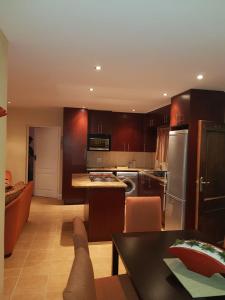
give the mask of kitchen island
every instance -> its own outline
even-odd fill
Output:
[[[90,176],[89,174],[80,174],[72,174],[72,187],[75,189],[85,189],[85,222],[89,241],[93,242],[96,241],[106,241],[111,240],[112,233],[119,232],[123,232],[124,226],[125,195],[125,191],[126,185],[115,176],[110,174],[111,175],[102,175]]]

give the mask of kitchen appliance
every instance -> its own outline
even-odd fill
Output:
[[[110,174],[91,174],[93,175],[89,175],[90,180],[93,182],[117,182],[119,181],[114,175]]]
[[[175,131],[169,131],[168,157],[168,161],[167,184],[166,199],[165,216],[165,230],[179,230],[184,229],[185,214],[186,198],[186,186],[187,164],[187,156],[188,134],[188,130],[179,130]]]
[[[137,196],[138,188],[138,172],[117,172],[117,177],[127,185],[127,189],[126,187],[125,192],[126,196]]]
[[[99,134],[88,134],[88,151],[110,151],[111,149],[111,135]]]

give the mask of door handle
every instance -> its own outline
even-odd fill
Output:
[[[210,181],[204,181],[204,178],[202,177],[200,177],[200,192],[204,191],[203,190],[203,186],[206,185],[210,184]]]

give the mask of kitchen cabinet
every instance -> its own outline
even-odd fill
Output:
[[[88,119],[88,115],[87,110],[83,109],[73,108],[64,108],[63,143],[63,167],[62,172],[63,176],[62,185],[62,198],[65,204],[78,204],[83,203],[84,195],[84,191],[79,189],[75,190],[72,187],[72,174],[77,173],[86,172],[86,162],[87,140]]]
[[[191,94],[190,96],[190,91],[188,91],[174,97],[172,97],[171,102],[171,109],[170,126],[173,128],[180,127],[184,128],[185,126],[187,127],[190,121],[190,100]]]
[[[93,188],[87,189],[84,208],[84,215],[87,226],[88,241],[92,242],[101,241],[110,241],[112,238],[112,234],[116,232],[123,232],[124,228],[124,222],[125,200],[125,192],[124,188],[111,188]]]
[[[119,113],[113,113],[113,121],[112,142],[112,146],[111,151],[123,151],[130,152],[128,151],[138,152],[142,152],[144,149],[144,145],[143,122],[143,114]]]
[[[144,151],[150,152],[154,152],[156,151],[157,137],[157,128],[163,126],[169,126],[170,120],[170,105],[168,105],[148,113],[144,116]]]
[[[112,123],[113,113],[110,111],[103,111],[93,110],[89,110],[88,113],[88,133],[93,134],[111,134],[112,132]]]

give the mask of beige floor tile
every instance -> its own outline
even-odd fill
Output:
[[[5,268],[4,271],[4,278],[11,277],[9,276],[14,276],[18,277],[20,275],[22,268]]]
[[[43,293],[24,292],[19,293],[13,294],[10,300],[44,300],[46,299],[46,295],[43,291]],[[54,300],[54,298],[51,299]]]
[[[41,263],[46,264],[47,262],[52,260],[52,256],[54,252],[54,249],[41,249],[39,250],[30,250],[29,254],[28,255],[24,264],[24,267],[37,265],[37,264]]]
[[[23,294],[21,293],[27,294],[25,293],[34,294],[44,294],[46,291],[46,287],[48,279],[48,276],[46,275],[33,275],[34,273],[33,271],[33,274],[21,276],[20,277],[16,286],[15,289],[14,295],[19,294]]]
[[[3,300],[12,300],[10,298],[12,297],[9,295],[0,294],[0,299]]]
[[[5,258],[4,262],[5,268],[19,268],[23,266],[27,255],[28,255],[28,250],[17,250],[15,249],[10,257],[6,258]]]
[[[73,260],[74,259],[69,259],[71,260],[54,261],[52,263],[50,268],[49,269],[49,274],[52,275],[56,274],[61,275],[65,275],[65,277],[68,277],[69,274],[72,266]]]
[[[62,275],[50,275],[48,280],[47,287],[47,293],[52,293],[50,292],[54,291],[54,293],[62,293],[66,285],[68,278],[68,276]]]
[[[63,295],[61,291],[59,292],[51,292],[47,293],[46,298],[46,300],[54,300],[52,299],[57,300],[63,300]]]
[[[10,276],[4,279],[4,295],[10,295],[13,291],[13,290],[15,287],[18,280],[18,276]]]

